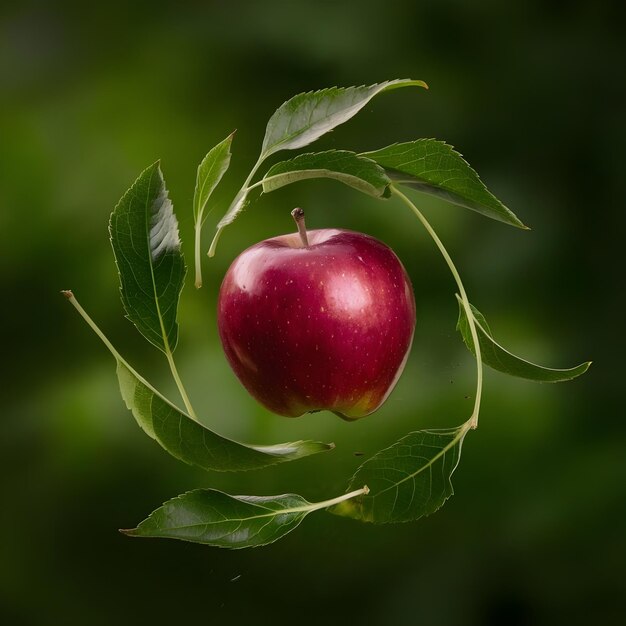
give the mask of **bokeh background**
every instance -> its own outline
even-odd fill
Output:
[[[377,624],[486,625],[626,623],[626,437],[621,356],[623,269],[624,40],[616,2],[461,1],[457,0],[356,2],[264,2],[3,3],[0,12],[0,265],[3,323],[0,440],[0,622],[7,625],[246,624]],[[413,524],[374,527],[316,512],[288,537],[270,547],[233,553],[180,542],[126,539],[116,529],[133,526],[166,499],[191,488],[210,486],[236,493],[267,494],[295,491],[314,501],[340,494],[360,460],[413,429],[459,425],[469,414],[475,374],[472,361],[455,332],[455,287],[441,258],[412,215],[397,201],[375,201],[332,182],[301,182],[256,201],[224,235],[216,258],[205,263],[205,287],[197,293],[189,279],[180,306],[179,368],[200,415],[216,431],[247,442],[270,443],[302,437],[337,442],[332,453],[252,474],[206,474],[174,461],[139,430],[119,397],[112,358],[57,291],[70,287],[111,339],[138,369],[176,400],[166,363],[123,317],[107,230],[108,214],[141,169],[160,157],[180,224],[187,260],[192,259],[192,200],[196,166],[208,149],[236,128],[234,156],[207,223],[205,247],[220,216],[257,156],[268,117],[286,98],[305,89],[376,82],[397,77],[424,78],[432,89],[396,91],[376,99],[361,114],[314,146],[364,150],[419,137],[438,137],[458,147],[487,183],[533,230],[526,233],[415,193],[461,269],[469,293],[505,346],[538,362],[563,368],[593,358],[591,372],[571,384],[538,385],[487,371],[480,429],[468,436],[454,481],[456,494],[437,514]],[[247,395],[227,366],[216,335],[215,304],[221,277],[238,252],[262,238],[293,230],[289,210],[304,206],[310,227],[346,227],[373,234],[395,248],[413,278],[419,317],[413,352],[401,381],[383,409],[358,423],[344,423],[326,412],[291,421],[267,413]]]

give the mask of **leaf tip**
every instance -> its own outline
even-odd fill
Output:
[[[509,208],[503,205],[506,210],[509,214],[509,219],[508,223],[522,230],[533,230],[520,220],[518,216],[511,211]]]
[[[430,89],[428,85],[425,81],[417,79],[400,79],[397,81],[391,81],[390,83],[393,87],[395,82],[397,86],[401,87],[404,86],[416,86],[421,87],[427,90]]]
[[[159,158],[146,169],[149,170],[156,170],[159,172],[161,172],[161,159]]]
[[[118,529],[118,532],[126,536],[137,536],[137,532],[138,530],[137,528],[134,528],[130,529]]]

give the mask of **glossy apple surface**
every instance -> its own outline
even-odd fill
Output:
[[[402,264],[390,248],[371,236],[346,230],[326,229],[308,231],[308,247],[296,233],[265,240],[247,249],[234,260],[223,281],[218,299],[218,327],[225,354],[239,380],[260,403],[277,414],[292,417],[327,408],[346,419],[357,419],[375,411],[385,400],[395,385],[404,367],[412,341],[415,324],[415,303],[410,280]]]

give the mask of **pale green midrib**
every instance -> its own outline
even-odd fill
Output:
[[[408,174],[408,173],[393,167],[381,164],[376,161],[374,161],[383,167],[412,177],[412,179],[403,180],[401,179],[394,179],[393,183],[409,185],[413,183],[421,184],[432,187],[450,194],[456,195],[462,198],[463,200],[473,202],[480,206],[494,210],[495,210],[495,207],[489,207],[482,202],[473,198],[465,198],[461,196],[459,192],[454,189],[443,186],[446,183],[438,183],[415,174]],[[503,208],[510,212],[510,210],[504,205],[492,194],[487,190],[482,190],[491,195],[497,204],[497,208],[501,209]],[[363,153],[358,155],[367,157],[367,153]]]
[[[149,222],[151,213],[148,205],[149,199],[147,198],[144,208],[147,248],[151,278],[156,309],[164,345],[164,351],[174,379],[189,416],[195,421],[199,421],[188,397],[186,391],[178,373],[173,357],[173,353],[170,346],[168,336],[164,325],[157,291],[151,247],[150,246],[150,237]],[[155,172],[152,172],[149,184],[150,189]],[[177,302],[180,296],[180,292],[175,295]],[[161,179],[161,187],[165,187],[165,182]],[[159,174],[158,168],[155,173]]]
[[[476,327],[481,330],[484,335],[498,348],[511,357],[533,367],[546,371],[565,374],[576,371],[586,366],[589,367],[592,362],[590,361],[583,362],[576,366],[569,368],[551,368],[540,365],[518,356],[510,352],[495,340],[491,333],[487,332],[485,329],[472,313],[472,315]],[[457,299],[462,305],[462,301],[457,295]],[[466,317],[467,319],[467,312],[464,310]]]
[[[221,173],[218,173],[217,181],[213,189],[207,196],[205,200],[201,203],[201,198],[210,177],[217,163],[217,159],[214,159],[208,174],[204,177],[199,190],[196,185],[196,193],[194,193],[193,205],[194,221],[194,229],[195,233],[194,240],[194,248],[195,284],[196,288],[202,287],[201,248],[201,236],[202,228],[208,216],[204,216],[204,212],[212,192],[219,183],[221,178],[228,168],[230,164],[230,143],[227,149],[227,154],[228,160]],[[201,174],[198,169],[198,176]],[[202,161],[199,168],[199,170],[202,165]]]
[[[204,178],[199,189],[197,186],[194,195],[193,203],[194,225],[194,255],[195,277],[195,285],[198,289],[202,284],[201,255],[200,249],[201,243],[201,232],[204,222],[203,215],[210,195],[201,203],[201,197],[203,193],[209,177],[212,172],[215,165],[215,160],[208,173]],[[198,170],[198,177],[200,173]]]
[[[152,254],[150,244],[150,227],[151,207],[154,202],[154,200],[148,205],[150,201],[150,194],[148,194],[144,207],[145,223],[145,231],[151,279],[157,315],[160,327],[166,355],[172,355],[167,334],[163,322],[156,285],[154,271]],[[153,178],[156,170],[151,173],[148,189],[151,188]]]
[[[445,193],[458,196],[461,200],[448,199],[453,204],[470,209],[481,213],[485,210],[496,211],[502,218],[511,218],[506,223],[513,221],[515,225],[519,225],[523,226],[523,222],[493,194],[487,189],[482,190],[495,202],[495,206],[489,206],[484,202],[474,198],[461,196],[460,192],[453,189],[444,187],[441,183],[436,183],[427,179],[417,175],[407,174],[412,177],[412,180],[401,180],[396,179],[391,182],[398,184],[410,185],[412,183],[421,184],[435,188]],[[393,170],[403,174],[408,173],[394,167],[383,165],[375,161],[382,167]],[[358,155],[368,158],[367,153],[361,153]],[[472,202],[473,206],[468,205]]]
[[[373,89],[373,93],[365,98],[363,105],[364,106],[378,94],[390,89],[408,86],[424,86],[423,81],[417,80],[411,80],[401,81],[389,81],[377,85],[358,87],[341,88],[337,87],[321,91],[329,91],[334,89],[336,93],[345,92],[351,89],[356,90],[364,88],[366,90]],[[322,118],[295,132],[282,138],[266,148],[262,153],[263,160],[271,155],[276,147],[289,141],[305,133],[306,131],[311,129],[314,125],[327,120],[338,113],[336,110],[334,113],[326,115],[326,117]],[[354,102],[349,106],[339,110],[342,112],[357,104]]]
[[[265,178],[247,189],[249,190],[262,184],[264,188],[266,183],[271,182],[277,179],[283,178],[288,179],[293,176],[303,172],[312,173],[305,178],[314,178],[319,177],[333,179],[343,182],[348,180],[354,183],[352,186],[361,189],[367,189],[375,191],[379,195],[379,189],[383,194],[385,189],[390,183],[381,188],[376,186],[362,178],[349,174],[323,168],[314,168],[310,169],[291,170]],[[298,182],[298,179],[286,182],[283,187],[293,182]],[[305,179],[304,175],[301,179]]]
[[[304,449],[304,443],[307,447],[327,449],[329,445],[322,442],[314,442],[302,440],[299,440],[294,442],[288,442],[284,444],[267,445],[247,446],[253,449],[264,454],[277,458],[290,457],[295,455],[299,456],[303,453],[298,449],[300,448]],[[283,448],[294,449],[290,452],[281,452],[275,449],[281,449]]]
[[[216,167],[217,162],[218,161],[214,160],[200,187],[198,191],[197,200],[194,196],[194,216],[196,219],[196,223],[202,221],[201,219],[211,194],[200,204],[200,199],[208,182],[211,175]]]
[[[328,500],[316,503],[308,503],[302,506],[282,509],[242,518],[229,518],[224,520],[212,521],[172,527],[171,530],[213,525],[222,524],[233,522],[242,522],[271,517],[275,517],[279,515],[286,515],[304,513],[305,515],[314,511],[329,507],[363,493],[363,488],[350,493]],[[269,509],[258,504],[239,500],[243,504],[259,508]]]
[[[465,200],[476,204],[473,207],[450,199],[451,203],[483,213],[478,207],[496,211],[504,217],[511,218],[508,220],[500,220],[524,229],[527,228],[519,218],[487,188],[476,171],[472,167],[464,158],[461,154],[457,152],[452,148],[453,153],[463,160],[468,169],[476,177],[476,181],[483,187],[482,191],[486,194],[488,198],[494,202],[496,206],[489,206],[484,202],[470,197]],[[442,186],[442,184],[433,182],[419,176],[408,173],[396,167],[381,164],[370,156],[381,151],[366,151],[357,155],[373,160],[381,166],[412,177],[414,180],[398,180],[392,181],[398,184],[408,184],[416,182],[431,186],[449,194],[454,194],[462,198],[459,192],[452,189],[448,189]],[[408,142],[414,144],[420,141],[428,141],[426,140],[417,140],[414,142]],[[414,158],[406,163],[414,162],[418,160]],[[440,142],[446,145],[445,142]]]
[[[184,525],[171,526],[166,529],[169,531],[173,531],[198,527],[215,526],[232,523],[237,523],[248,522],[260,519],[275,517],[279,515],[295,515],[301,513],[307,514],[315,509],[310,506],[308,507],[300,507],[292,509],[286,509],[278,511],[241,518],[230,518],[214,521],[200,522]]]
[[[261,155],[262,159],[264,160],[276,151],[275,148],[294,139],[295,138],[300,136],[310,129],[315,125],[327,120],[338,113],[336,110],[333,114],[328,114],[324,117],[319,119],[314,122],[309,121],[308,125],[288,135],[284,136],[279,140],[264,149]],[[335,88],[335,92],[341,91],[341,88]],[[350,107],[346,107],[340,111],[342,111]],[[344,88],[345,91],[350,88]],[[354,106],[354,104],[350,106]]]
[[[197,195],[194,196],[194,212],[195,224],[201,221],[202,212],[203,213],[209,198],[208,197],[201,203],[201,198],[203,194],[209,178],[213,170],[215,162],[211,167],[207,175],[205,175],[203,180],[199,188],[198,187]]]
[[[439,458],[444,457],[447,452],[462,441],[469,428],[471,418],[457,429],[457,434],[452,441],[440,450],[435,456],[413,473],[396,482],[392,485],[376,492],[371,495],[372,499],[400,485],[408,480],[411,480],[434,464]],[[369,462],[374,462],[376,457],[373,457]]]

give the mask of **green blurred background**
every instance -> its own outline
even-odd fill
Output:
[[[20,625],[361,623],[451,625],[626,624],[626,467],[622,369],[617,356],[623,326],[621,251],[623,236],[624,40],[616,4],[604,2],[460,1],[264,2],[92,3],[3,3],[0,13],[0,216],[4,375],[1,387],[0,623]],[[235,493],[268,494],[295,491],[314,501],[342,493],[363,452],[368,456],[412,429],[458,425],[471,411],[475,369],[455,330],[455,287],[437,251],[412,215],[396,201],[374,201],[334,182],[302,182],[257,200],[223,236],[217,257],[205,263],[205,287],[197,293],[189,280],[180,305],[179,367],[197,408],[209,426],[236,439],[264,444],[304,437],[337,442],[335,452],[252,474],[206,474],[174,461],[139,430],[119,397],[112,358],[57,291],[70,288],[132,364],[175,399],[165,360],[123,318],[107,231],[108,214],[141,169],[160,157],[180,224],[187,260],[192,259],[192,200],[196,166],[208,149],[237,127],[233,159],[207,224],[205,241],[258,154],[266,121],[277,106],[296,92],[329,86],[369,83],[398,77],[424,78],[431,90],[398,90],[374,100],[360,115],[316,144],[316,148],[370,149],[423,136],[445,139],[461,151],[497,195],[534,229],[526,233],[415,193],[459,265],[470,295],[505,345],[528,358],[561,368],[593,358],[591,372],[571,384],[537,385],[487,371],[480,429],[468,436],[454,481],[457,493],[437,514],[416,523],[376,527],[316,512],[286,539],[263,549],[231,552],[172,541],[131,540],[119,534],[171,496],[208,485]],[[296,205],[306,208],[309,227],[345,227],[373,234],[395,248],[413,278],[419,319],[412,355],[400,383],[382,411],[351,425],[325,412],[292,421],[269,414],[248,397],[227,366],[216,335],[215,300],[222,275],[238,252],[260,239],[294,229],[288,212]]]

